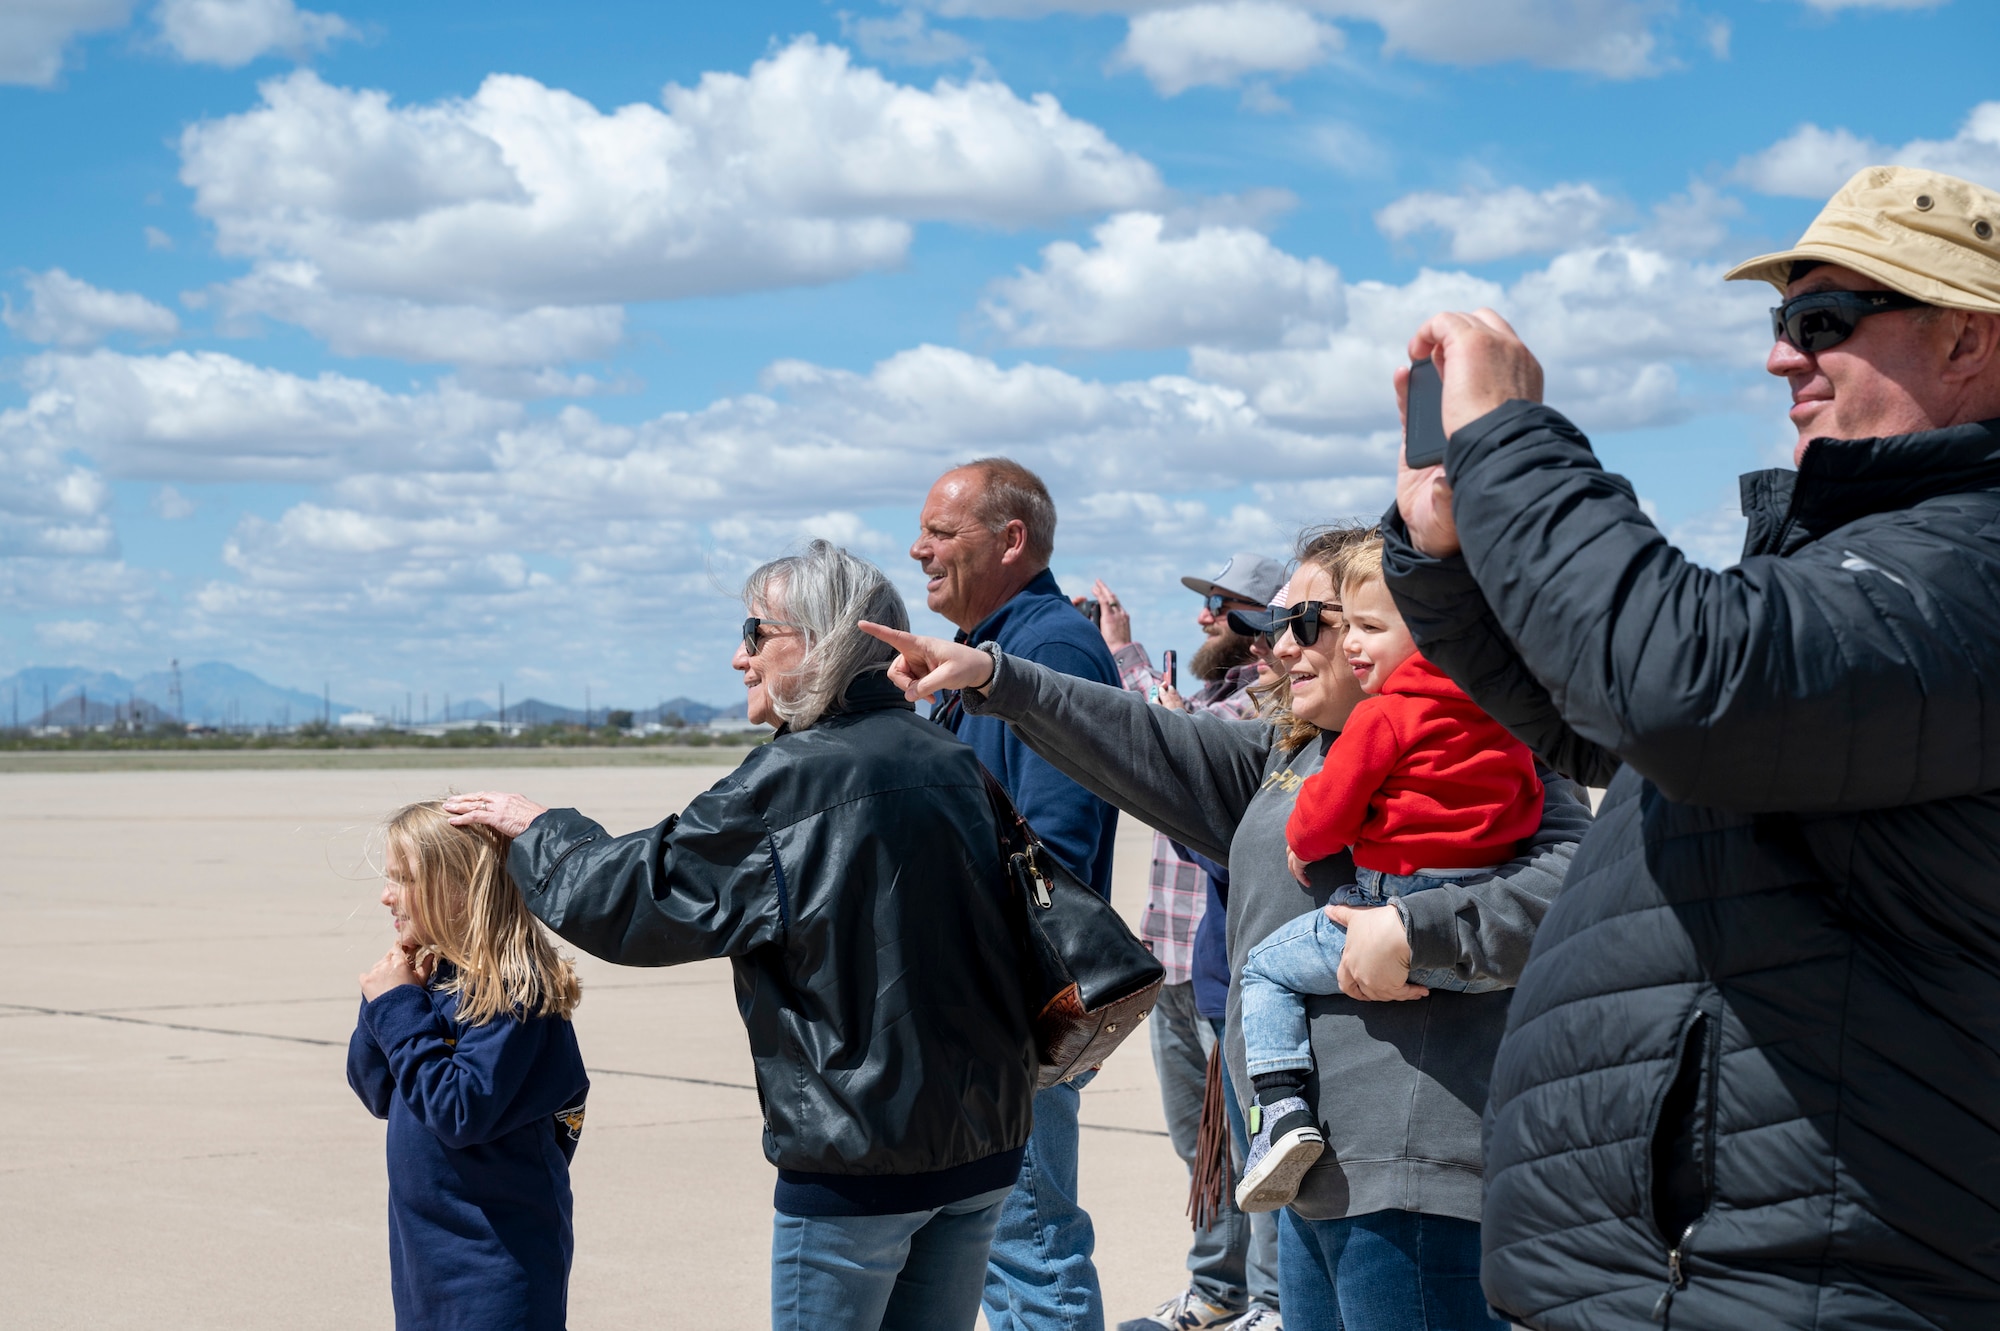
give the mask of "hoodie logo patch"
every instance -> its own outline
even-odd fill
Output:
[[[585,1117],[586,1107],[584,1103],[580,1103],[575,1106],[558,1111],[554,1116],[559,1130],[565,1133],[571,1141],[579,1141]]]

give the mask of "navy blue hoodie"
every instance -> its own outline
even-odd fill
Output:
[[[565,1326],[567,1283],[573,1245],[568,1167],[580,1133],[588,1082],[571,1022],[560,1017],[498,1018],[476,1027],[457,1020],[458,997],[434,988],[451,974],[443,967],[430,986],[401,985],[363,1003],[348,1052],[348,1082],[372,1114],[388,1120],[389,1225],[393,1299],[398,1331],[558,1331]]]

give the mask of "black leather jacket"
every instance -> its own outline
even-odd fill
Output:
[[[1020,1151],[1031,1129],[1036,1057],[1024,996],[1019,915],[1010,908],[991,809],[973,751],[945,730],[922,720],[879,673],[857,679],[841,709],[804,731],[783,733],[677,815],[646,831],[617,838],[574,810],[549,810],[514,841],[508,865],[533,911],[567,942],[620,965],[663,966],[716,957],[731,958],[765,1118],[765,1154],[782,1171],[815,1177],[932,1175]]]

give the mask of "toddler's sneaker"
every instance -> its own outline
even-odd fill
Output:
[[[1208,1301],[1195,1289],[1191,1287],[1166,1302],[1150,1315],[1120,1323],[1116,1331],[1212,1331],[1236,1325],[1239,1312]]]
[[[1269,1106],[1255,1105],[1251,1108],[1257,1129],[1251,1143],[1243,1177],[1235,1193],[1237,1208],[1246,1213],[1274,1211],[1292,1202],[1302,1177],[1324,1150],[1324,1140],[1305,1100],[1294,1095]]]

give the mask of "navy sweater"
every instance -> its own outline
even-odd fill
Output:
[[[567,1282],[573,1246],[568,1168],[581,1128],[588,1083],[572,1025],[565,1018],[500,1018],[472,1027],[457,1020],[457,995],[404,984],[363,1003],[349,1047],[347,1080],[372,1114],[388,1120],[389,1228],[393,1299],[398,1331],[560,1331],[565,1326]]]
[[[942,714],[1008,792],[1018,810],[1053,853],[1104,897],[1110,898],[1117,811],[1032,751],[997,717],[971,715],[954,706]],[[1046,570],[960,640],[979,645],[995,641],[1007,655],[1033,661],[1063,673],[1122,689],[1118,668],[1098,629],[1064,596],[1052,575]]]

